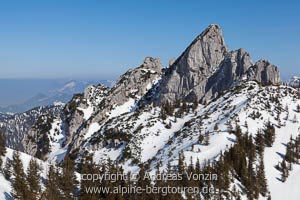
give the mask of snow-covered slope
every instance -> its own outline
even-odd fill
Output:
[[[228,91],[223,95],[216,99],[206,105],[199,105],[194,111],[191,109],[180,116],[176,113],[180,109],[175,109],[174,116],[166,116],[164,120],[161,115],[162,111],[159,107],[147,107],[142,110],[130,112],[111,119],[101,127],[101,130],[87,138],[85,145],[83,145],[82,151],[87,150],[94,155],[94,159],[98,162],[102,162],[109,158],[120,162],[126,170],[138,170],[138,163],[148,163],[153,171],[159,162],[161,171],[166,168],[168,161],[177,166],[179,153],[183,153],[188,164],[191,158],[195,164],[198,158],[202,164],[208,160],[217,160],[221,151],[224,152],[231,146],[235,144],[235,135],[231,134],[228,128],[230,123],[234,128],[236,122],[241,126],[243,133],[250,133],[254,138],[258,131],[265,128],[265,124],[269,121],[276,127],[276,139],[272,147],[267,147],[265,151],[265,158],[266,172],[269,188],[273,199],[279,199],[285,195],[293,195],[291,199],[295,199],[300,196],[300,192],[295,189],[299,166],[295,166],[288,180],[284,183],[279,180],[280,172],[274,166],[283,160],[280,154],[285,155],[285,146],[291,135],[294,137],[299,134],[300,126],[300,114],[296,110],[297,105],[300,104],[297,90],[286,86],[271,86],[263,87],[255,82],[247,82]],[[200,133],[209,138],[209,145],[198,142]],[[280,196],[277,195],[280,187],[286,187],[286,190],[280,192]],[[280,124],[278,120],[278,115],[280,118]]]

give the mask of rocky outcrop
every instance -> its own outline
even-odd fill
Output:
[[[217,25],[210,25],[206,30],[197,37],[183,53],[173,64],[166,72],[161,84],[160,88],[160,93],[159,102],[165,102],[167,101],[174,102],[174,100],[187,98],[192,95],[193,96],[203,96],[205,93],[205,86],[207,82],[207,78],[211,76],[217,68],[228,52],[227,48],[224,41],[220,27]]]
[[[36,123],[33,125],[24,139],[23,144],[24,148],[24,152],[28,154],[36,157],[40,159],[44,159],[46,155],[50,152],[51,149],[49,137],[49,131],[50,131],[52,127],[51,125],[53,121],[53,116],[49,115],[41,115],[38,119]]]
[[[203,102],[212,99],[221,92],[244,80],[255,80],[265,85],[270,84],[278,84],[280,81],[280,77],[278,68],[266,61],[262,60],[253,65],[250,56],[245,50],[241,49],[229,52],[226,46],[222,35],[221,28],[217,25],[210,25],[206,30],[197,37],[177,60],[167,69],[159,88],[159,93],[158,97],[155,101],[159,104],[163,104],[167,102],[173,103],[178,100],[191,101],[199,100]]]
[[[106,99],[107,96],[110,89],[102,84],[100,84],[96,86],[92,85],[86,88],[83,94],[79,94],[75,95],[74,96],[70,102],[65,106],[64,113],[66,117],[66,125],[65,130],[67,134],[67,142],[68,142],[72,139],[73,135],[77,134],[80,129],[85,123],[88,120],[100,109]]]
[[[249,80],[255,80],[263,84],[264,85],[268,85],[273,84],[271,85],[278,84],[280,81],[280,75],[279,70],[276,66],[272,64],[268,61],[264,60],[260,60],[256,62],[255,65],[250,68],[247,73],[248,79]]]
[[[250,67],[253,65],[249,54],[243,49],[238,49],[240,50],[230,52],[224,59],[221,63],[217,71],[210,77],[209,77],[205,87],[206,88],[204,98],[203,96],[202,101],[207,101],[217,96],[220,92],[228,89],[246,77],[245,73],[246,74]]]

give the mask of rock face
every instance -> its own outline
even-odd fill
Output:
[[[248,80],[255,80],[265,85],[276,84],[278,84],[280,81],[280,76],[279,69],[275,66],[273,65],[269,62],[265,60],[260,60],[256,62],[254,66],[249,69],[248,74]]]
[[[162,80],[161,87],[160,101],[164,102],[167,101],[174,102],[175,99],[180,99],[189,97],[189,95],[203,96],[205,93],[205,86],[207,82],[207,77],[211,76],[216,69],[224,58],[228,51],[224,41],[220,27],[217,25],[210,25],[204,32],[199,35],[183,53],[173,64],[166,72],[164,79]]]
[[[253,65],[249,54],[242,49],[230,52],[226,46],[222,35],[221,28],[217,25],[210,25],[206,30],[197,37],[177,60],[167,70],[161,83],[159,91],[158,104],[180,100],[194,101],[196,99],[203,102],[211,99],[217,96],[222,91],[228,89],[237,83],[243,80],[255,80],[264,84],[278,84],[280,81],[278,68],[266,61],[262,60]]]
[[[245,78],[245,74],[252,65],[253,65],[249,54],[243,49],[239,49],[239,50],[228,53],[224,59],[220,64],[219,68],[218,69],[212,76],[208,78],[205,88],[206,88],[204,98],[203,96],[202,101],[207,101],[214,97],[221,91],[223,91],[231,87],[237,83],[244,78]]]

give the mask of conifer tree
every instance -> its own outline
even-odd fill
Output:
[[[284,183],[285,182],[288,176],[288,171],[287,166],[285,160],[283,160],[281,164],[281,170],[282,172],[281,179]]]
[[[195,97],[193,103],[193,110],[196,110],[198,106],[198,101],[197,97]]]
[[[199,144],[202,144],[204,140],[204,137],[202,133],[201,132],[200,130],[199,134],[199,138],[198,141],[199,139]]]
[[[296,110],[299,114],[300,112],[300,104],[298,104]]]
[[[20,158],[20,154],[18,151],[14,151],[13,155],[12,166],[13,170],[12,173],[13,177],[12,182],[12,195],[15,200],[25,200],[29,199],[28,196],[29,192],[27,182],[26,184],[25,174],[23,166],[23,164]]]
[[[266,146],[271,147],[273,144],[275,140],[275,129],[273,125],[272,125],[270,121],[268,121],[265,126],[265,129],[263,130],[264,132],[265,142]]]
[[[205,145],[207,145],[205,146],[209,145],[210,141],[210,135],[208,131],[205,133],[204,144]]]
[[[3,171],[4,176],[6,180],[10,180],[12,172],[11,169],[12,165],[11,163],[12,161],[8,158],[7,157]]]
[[[141,168],[139,172],[139,179],[137,181],[137,185],[142,188],[150,187],[151,185],[151,181],[146,174],[146,168],[144,164],[142,167],[141,165]],[[149,200],[147,199],[151,200],[153,199],[151,194],[149,194],[144,191],[143,190],[142,194],[140,194],[138,195],[138,199],[143,200]]]
[[[99,170],[93,161],[93,157],[90,155],[86,155],[84,156],[86,157],[82,158],[81,169],[80,173],[88,175],[89,174],[95,174],[99,173]],[[93,193],[87,193],[87,189],[92,187],[95,186],[93,182],[88,180],[81,180],[80,187],[80,200],[98,200],[97,194]]]
[[[42,195],[41,199],[54,200],[61,200],[62,198],[60,194],[61,194],[61,192],[59,186],[59,174],[57,169],[52,165],[50,165],[48,171],[46,183],[46,189],[44,193]]]
[[[31,159],[29,165],[27,169],[27,174],[26,178],[29,188],[29,192],[28,197],[29,195],[32,200],[38,199],[40,192],[41,189],[40,184],[40,174],[41,168],[37,161],[35,159]]]
[[[233,132],[233,128],[231,122],[228,122],[227,127],[227,131],[231,134]]]
[[[262,157],[265,145],[265,140],[261,132],[262,131],[258,131],[255,137],[255,142],[257,151],[260,156],[261,157]]]
[[[184,162],[185,160],[184,153],[182,152],[179,153],[178,164],[178,171],[180,174],[184,174],[183,173],[185,169],[185,165]]]
[[[214,127],[214,130],[217,131],[218,129],[218,124],[216,123]]]
[[[1,168],[3,163],[2,156],[5,156],[6,152],[6,139],[4,133],[1,132],[1,129],[0,132],[0,170]]]
[[[267,195],[268,189],[267,184],[267,180],[265,175],[265,171],[263,158],[260,158],[260,161],[258,170],[257,174],[259,190],[262,195],[265,196]]]
[[[295,114],[293,118],[293,123],[297,123],[298,122],[296,114]]]
[[[76,188],[76,178],[75,173],[74,162],[69,158],[71,157],[66,157],[62,165],[62,171],[61,175],[60,184],[62,190],[64,194],[64,199],[73,199],[74,197],[74,192]]]

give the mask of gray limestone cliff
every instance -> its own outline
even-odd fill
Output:
[[[255,80],[264,84],[278,84],[280,81],[279,71],[277,67],[266,61],[262,60],[253,65],[249,54],[242,49],[234,51],[229,51],[225,44],[222,34],[221,28],[217,25],[214,24],[209,26],[206,30],[197,37],[183,53],[166,71],[158,90],[159,94],[156,100],[159,105],[168,102],[174,103],[177,100],[194,101],[196,98],[202,102],[207,101],[215,97],[221,92],[244,80]]]

